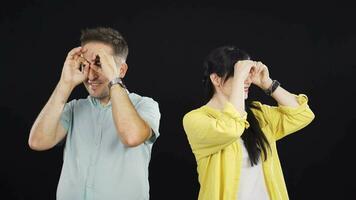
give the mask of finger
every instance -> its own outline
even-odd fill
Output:
[[[78,47],[74,48],[68,53],[67,58],[73,59],[75,55],[80,54],[82,47]]]
[[[263,65],[263,69],[262,72],[265,76],[269,76],[269,74],[268,67],[265,65]]]
[[[268,69],[268,68],[264,63],[260,62],[259,61],[259,65],[266,69]]]
[[[98,49],[98,53],[103,56],[104,56],[108,55],[106,51],[103,49]]]
[[[101,58],[98,54],[97,56],[96,54],[94,62],[96,66],[101,67],[102,63],[101,65],[102,61],[102,56]]]
[[[258,65],[256,74],[260,74],[263,69],[264,68],[260,65]]]
[[[85,53],[89,50],[87,48],[83,47],[81,49],[81,53]]]
[[[102,74],[102,69],[98,66],[96,65],[92,65],[89,67],[97,73]]]
[[[108,53],[104,50],[103,49],[99,49],[99,56],[100,56],[107,62],[112,62],[110,61],[114,58],[113,55],[112,55]]]
[[[87,62],[84,58],[79,55],[75,55],[74,57],[75,63],[73,67],[73,68],[78,69],[81,71],[84,69],[81,69],[87,65],[89,65],[91,64]]]
[[[83,70],[82,70],[83,72],[85,68],[89,68],[87,69],[89,70],[91,66],[91,64],[87,62],[83,65]]]
[[[267,70],[267,66],[262,63],[263,62],[258,62],[259,65],[261,69],[261,73],[262,72]]]
[[[96,58],[97,54],[96,53],[92,53],[91,58],[90,56],[90,61],[93,61],[94,62]]]
[[[250,62],[249,60],[249,64],[251,67],[252,68],[256,69],[256,62],[251,60]]]
[[[101,65],[101,67],[109,65],[112,63],[111,60],[112,59],[114,58],[104,50],[103,49],[99,49],[97,53],[98,53],[99,58],[99,62]]]
[[[103,62],[107,61],[108,54],[102,49],[99,49],[98,52],[97,51],[99,58],[100,56],[100,61]]]
[[[256,60],[254,66],[255,64],[257,70],[259,67],[259,65],[258,60],[257,62]]]
[[[84,70],[83,68],[82,72],[85,78],[87,78],[89,73],[89,70],[90,66],[89,65],[85,65]]]
[[[100,54],[94,53],[93,53],[90,59],[91,62],[95,65],[99,67],[101,67],[101,59],[99,55]]]
[[[250,69],[250,72],[253,76],[255,74],[256,70],[255,66],[253,64]]]
[[[71,69],[81,70],[80,67],[81,69],[82,62],[81,62],[77,59],[75,60],[74,61],[72,65],[69,65],[73,68]]]
[[[253,74],[257,74],[256,73],[258,69],[257,64],[256,66],[256,62],[252,61],[251,64],[251,70]]]
[[[260,62],[256,61],[253,61],[253,64],[257,72],[259,68],[259,64],[258,63]]]
[[[81,62],[82,61],[86,63],[84,64],[90,64],[90,61],[88,60],[84,57],[84,53],[82,52],[80,55]]]
[[[81,57],[80,54],[74,54],[72,57],[72,59],[77,61],[81,61]]]

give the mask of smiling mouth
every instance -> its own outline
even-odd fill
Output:
[[[90,81],[87,82],[90,88],[94,90],[98,88],[102,83],[94,82],[88,82]]]

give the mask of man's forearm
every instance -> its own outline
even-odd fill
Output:
[[[146,122],[141,118],[132,104],[129,98],[125,89],[118,85],[114,85],[111,89],[111,99],[113,116],[115,125],[118,131],[119,136],[124,144],[128,146],[136,146],[140,144],[146,140],[150,135],[150,129]]]
[[[53,145],[55,141],[56,137],[56,130],[59,123],[60,117],[64,107],[65,103],[66,103],[73,88],[61,82],[59,82],[56,87],[54,91],[46,104],[36,119],[31,129],[29,140],[30,146],[36,148],[36,147]]]

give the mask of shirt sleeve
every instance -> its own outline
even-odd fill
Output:
[[[247,121],[247,114],[240,115],[240,114],[231,103],[226,103],[222,111],[216,116],[212,116],[207,113],[203,111],[199,110],[192,111],[186,114],[183,119],[183,126],[186,133],[193,152],[197,159],[213,154],[223,149],[228,146],[234,142],[241,136],[245,129],[249,127],[249,123]]]
[[[299,103],[299,107],[292,107],[279,105],[277,106],[271,106],[263,104],[259,102],[253,102],[253,105],[257,107],[262,113],[261,113],[263,117],[270,129],[272,133],[275,140],[278,140],[307,126],[316,117],[308,105],[308,97],[303,94],[298,94],[300,95],[295,95],[295,97]]]
[[[152,130],[152,136],[145,142],[152,145],[160,135],[159,130],[160,118],[161,116],[158,103],[151,98],[145,97],[143,97],[141,101],[137,104],[136,109],[141,118],[149,125]]]
[[[73,116],[73,107],[76,100],[73,100],[69,102],[65,104],[65,105],[60,118],[61,125],[65,128],[66,131],[68,131],[71,124],[72,124]]]

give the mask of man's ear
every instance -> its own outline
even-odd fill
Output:
[[[212,73],[211,75],[210,73],[210,79],[213,85],[217,88],[219,88],[222,84],[222,78],[217,75],[216,73]]]
[[[125,62],[121,64],[119,70],[119,76],[120,78],[124,78],[128,69],[128,66]]]

